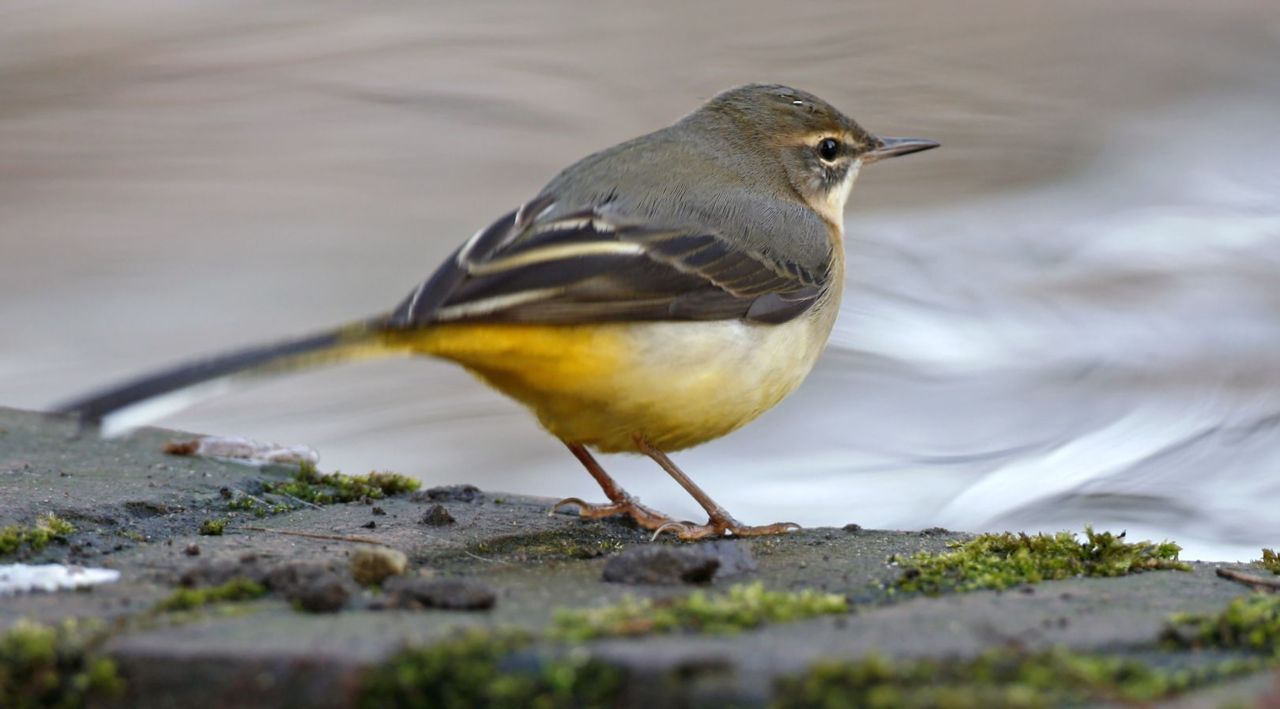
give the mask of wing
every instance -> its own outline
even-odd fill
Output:
[[[652,320],[710,320],[737,319],[778,324],[796,317],[814,305],[829,286],[829,273],[813,273],[797,264],[736,247],[712,230],[633,223],[610,210],[609,203],[576,211],[557,211],[554,196],[543,196],[525,204],[472,237],[394,311],[386,325],[393,328],[410,328],[430,323],[463,321],[569,323]]]

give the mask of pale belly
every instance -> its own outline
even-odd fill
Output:
[[[605,427],[571,418],[568,430],[558,431],[543,421],[554,433],[570,440],[579,439],[605,452],[634,449],[632,433],[639,433],[661,450],[672,451],[690,447],[727,434],[760,416],[796,389],[812,369],[830,330],[819,331],[814,320],[803,318],[776,326],[730,321],[706,323],[656,323],[637,326],[628,334],[633,354],[626,369],[620,369],[611,386],[618,394],[599,404],[600,419],[609,423]]]
[[[810,372],[827,341],[838,305],[833,298],[794,320],[776,326],[736,321],[631,323],[584,326],[500,325],[443,325],[424,333],[414,350],[457,361],[492,386],[527,405],[550,432],[566,442],[585,444],[603,452],[635,452],[634,436],[639,435],[658,448],[673,452],[725,435],[761,415],[795,390]]]

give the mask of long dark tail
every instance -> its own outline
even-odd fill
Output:
[[[383,328],[384,318],[379,317],[351,324],[332,330],[287,341],[249,348],[181,365],[123,383],[58,407],[53,413],[75,418],[85,427],[101,426],[104,436],[125,431],[225,391],[236,381],[363,358],[395,355],[406,350],[384,343]]]

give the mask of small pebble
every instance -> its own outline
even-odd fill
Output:
[[[609,559],[604,568],[602,577],[605,582],[634,584],[674,585],[684,583],[709,583],[721,564],[711,556],[693,549],[654,545],[631,548]]]
[[[386,594],[378,607],[385,609],[401,609],[416,610],[430,608],[457,610],[487,610],[493,608],[496,602],[496,593],[487,584],[461,579],[435,579],[420,577],[413,578],[399,577],[389,581],[384,588]]]
[[[265,583],[272,591],[280,594],[306,612],[321,613],[336,612],[342,609],[357,589],[344,572],[340,572],[323,563],[315,562],[291,562],[275,566],[266,574]]]
[[[196,544],[193,543],[186,546],[184,550],[184,554],[191,556],[196,556],[200,555],[201,551],[200,547]]]
[[[421,503],[426,502],[472,502],[482,497],[481,491],[473,485],[464,484],[462,485],[439,486],[413,493],[410,497],[412,501]]]
[[[446,526],[455,523],[455,519],[443,505],[438,504],[431,506],[419,521],[423,524],[429,526]]]
[[[676,546],[654,544],[630,548],[606,561],[602,576],[604,581],[616,583],[670,585],[685,583],[708,583],[717,575],[724,577],[755,570],[756,565],[748,547],[737,540],[717,540],[694,545]]]
[[[256,563],[256,559],[240,560],[218,559],[208,559],[200,562],[183,572],[178,579],[179,584],[185,587],[217,586],[238,578],[245,578],[261,583],[265,581],[269,570],[262,565]]]
[[[191,439],[183,441],[173,440],[167,442],[162,449],[166,454],[182,456],[188,456],[196,454],[199,448],[200,439]]]
[[[407,567],[408,560],[405,554],[397,550],[384,547],[364,547],[354,551],[349,564],[352,576],[356,582],[363,586],[368,586],[382,583],[387,577],[402,575]]]
[[[311,580],[334,572],[333,568],[326,564],[306,561],[295,561],[276,565],[268,569],[263,570],[258,576],[266,586],[283,595],[289,596]]]
[[[346,580],[336,574],[329,573],[310,580],[306,584],[295,589],[286,597],[304,611],[314,613],[331,613],[340,611],[346,604],[351,594],[351,589]]]

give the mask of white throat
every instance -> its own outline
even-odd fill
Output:
[[[839,228],[843,233],[844,212],[846,204],[860,170],[862,163],[860,159],[853,161],[841,183],[827,193],[827,198],[824,203],[815,206],[823,217],[829,222]]]

